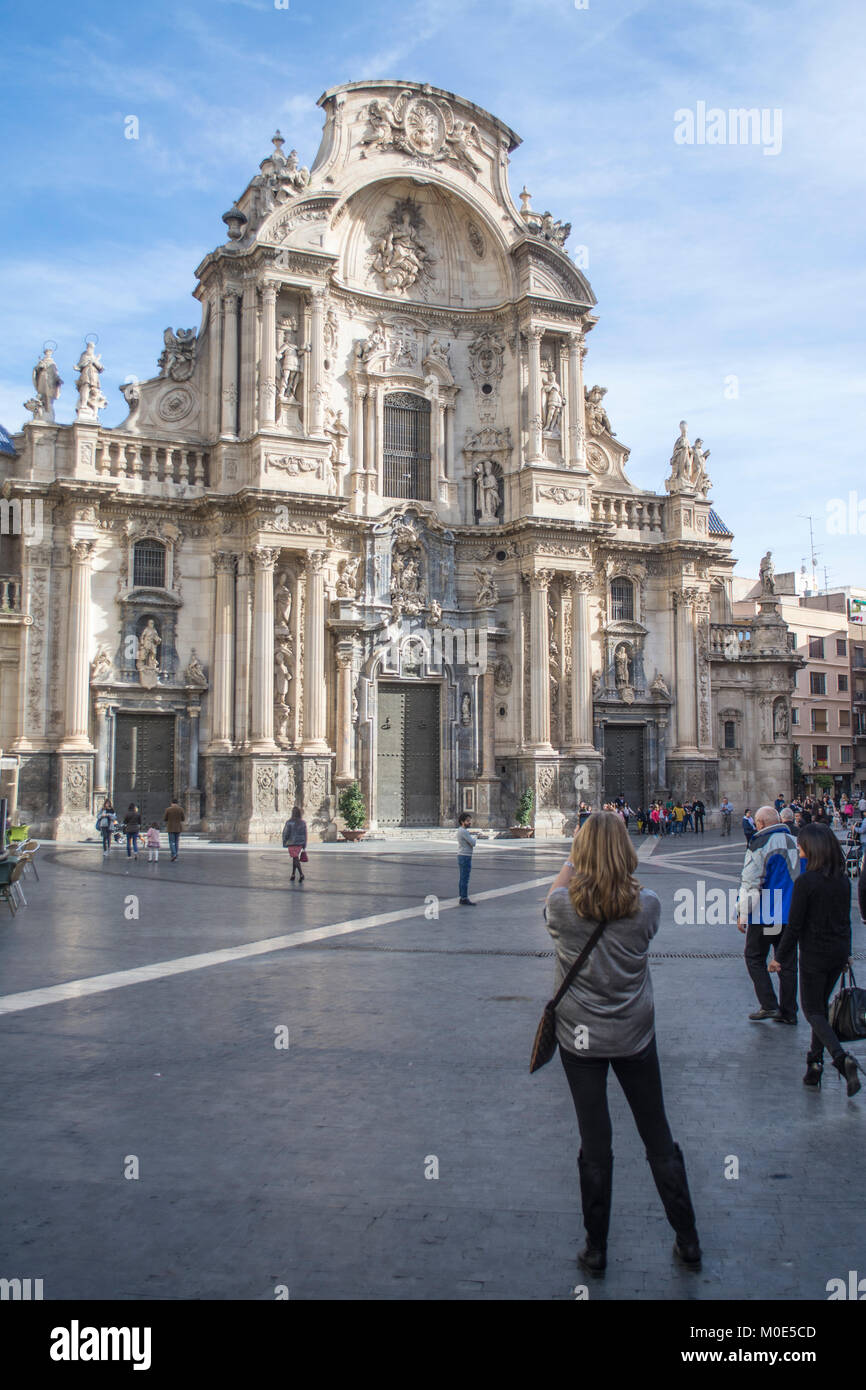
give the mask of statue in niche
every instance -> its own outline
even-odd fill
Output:
[[[207,680],[205,674],[194,648],[191,651],[190,657],[185,674],[186,684],[204,688],[207,686]]]
[[[324,370],[329,373],[334,367],[337,352],[339,323],[337,315],[333,308],[328,308],[323,327]]]
[[[564,398],[560,390],[554,369],[550,363],[546,362],[543,366],[542,377],[543,426],[545,432],[553,433],[559,430],[564,404]]]
[[[671,472],[665,484],[667,490],[672,494],[690,488],[692,484],[693,451],[688,439],[686,421],[680,421],[680,434],[675,444],[670,462]]]
[[[710,455],[710,449],[704,450],[702,439],[698,438],[694,442],[693,451],[693,464],[691,481],[697,493],[705,498],[712,484],[706,469],[706,461]]]
[[[776,591],[775,587],[774,568],[772,560],[771,551],[768,550],[762,559],[760,565],[759,574],[762,596],[770,596],[775,595]]]
[[[494,572],[491,568],[475,567],[475,574],[477,582],[476,607],[489,607],[495,605],[498,601],[498,592],[494,577]]]
[[[388,217],[386,226],[381,235],[374,241],[372,267],[380,275],[385,291],[402,293],[416,285],[425,287],[432,278],[432,267],[436,263],[418,235],[422,225],[421,213],[414,201],[408,198],[397,202]]]
[[[277,377],[278,382],[277,393],[279,401],[284,404],[298,404],[297,389],[302,367],[300,352],[291,335],[295,331],[296,325],[295,320],[290,319],[281,325],[281,338],[276,355]]]
[[[352,556],[341,561],[338,567],[339,572],[336,584],[336,594],[338,598],[348,599],[357,597],[358,578],[361,560],[359,556]]]
[[[289,657],[290,653],[287,644],[281,643],[277,648],[275,655],[274,679],[275,697],[277,705],[286,705],[292,674],[289,668]]]
[[[157,683],[159,666],[159,648],[162,640],[153,618],[149,618],[139,637],[136,664],[141,684],[149,688],[153,687]]]
[[[461,702],[461,724],[468,727],[471,723],[471,699],[469,693],[464,693]]]
[[[33,370],[32,377],[36,393],[36,398],[26,403],[26,408],[32,411],[34,419],[53,423],[55,419],[54,410],[54,402],[59,396],[63,384],[54,361],[52,348],[46,348]]]
[[[608,415],[602,403],[604,397],[607,393],[607,389],[596,385],[591,388],[585,388],[585,413],[587,426],[591,434],[597,435],[607,432],[611,437],[615,437]]]
[[[107,400],[101,391],[100,376],[104,370],[101,358],[95,351],[95,346],[93,340],[88,340],[76,366],[79,376],[76,382],[76,387],[79,393],[79,402],[76,413],[78,418],[96,418],[99,411],[107,406]]]
[[[497,523],[500,504],[500,494],[499,481],[494,470],[492,461],[485,460],[476,464],[475,470],[477,506],[481,523]]]
[[[774,738],[778,740],[787,739],[789,732],[789,720],[787,708],[784,702],[778,701],[774,707],[773,718]]]
[[[325,427],[325,432],[331,440],[331,452],[330,461],[333,466],[339,466],[343,461],[342,457],[346,439],[350,433],[343,419],[341,410],[336,412],[329,408],[328,413],[329,421]]]
[[[604,693],[604,687],[602,673],[597,671],[592,674],[592,693],[593,699],[600,699]]]
[[[630,686],[629,657],[629,653],[628,648],[624,645],[620,645],[616,650],[614,658],[616,684],[618,689],[624,687]]]
[[[275,588],[274,601],[277,626],[288,628],[290,624],[292,605],[292,596],[287,581],[287,576],[285,572],[279,575]]]

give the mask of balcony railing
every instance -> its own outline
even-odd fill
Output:
[[[99,477],[134,484],[157,484],[170,483],[181,486],[207,488],[210,484],[209,454],[204,450],[168,442],[162,444],[130,437],[115,437],[112,431],[112,436],[102,435],[98,446],[95,467]]]
[[[21,578],[14,576],[0,576],[0,615],[7,614],[21,614],[22,588]]]
[[[710,623],[710,655],[723,657],[727,656],[732,660],[743,654],[748,655],[751,649],[752,630],[748,625],[742,624]]]
[[[600,522],[611,523],[618,528],[661,532],[663,528],[663,513],[664,501],[660,499],[637,499],[612,495],[594,494],[592,498],[591,511],[591,520]]]

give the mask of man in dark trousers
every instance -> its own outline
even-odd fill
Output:
[[[179,836],[185,816],[184,810],[174,798],[163,814],[167,829],[172,862],[177,860],[179,849]]]
[[[698,799],[694,803],[693,809],[695,833],[704,833],[704,827],[705,805],[702,800]]]
[[[778,1003],[767,966],[768,952],[780,941],[783,928],[787,923],[794,882],[800,872],[797,844],[773,806],[762,806],[755,814],[756,831],[749,841],[744,863],[738,901],[738,929],[746,935],[745,960],[758,1000],[758,1010],[748,1015],[751,1021],[771,1020],[793,1025],[797,1022],[797,958],[794,952],[782,966]]]

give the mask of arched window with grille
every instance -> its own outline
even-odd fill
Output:
[[[611,621],[631,621],[635,620],[634,587],[632,582],[624,578],[616,578],[611,583],[610,589],[611,599]]]
[[[386,396],[384,402],[384,459],[383,496],[427,501],[431,499],[430,481],[431,465],[431,404],[425,397],[409,392],[396,392]]]
[[[148,539],[136,542],[133,553],[133,587],[153,587],[164,588],[166,575],[166,550],[164,545],[155,540]]]

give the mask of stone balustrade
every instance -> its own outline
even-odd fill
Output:
[[[664,499],[639,498],[594,492],[592,499],[591,520],[612,524],[618,528],[662,533]]]
[[[22,586],[20,577],[12,576],[0,576],[0,614],[21,614]]]
[[[110,436],[102,435],[97,448],[96,471],[101,478],[115,480],[119,483],[131,483],[137,492],[139,483],[147,485],[170,483],[191,488],[207,488],[210,483],[209,456],[207,452],[193,447],[169,442],[162,444],[127,436],[118,436],[113,430]]]
[[[747,655],[751,652],[752,632],[750,625],[743,623],[710,623],[710,656],[727,657],[734,659],[741,655]]]

